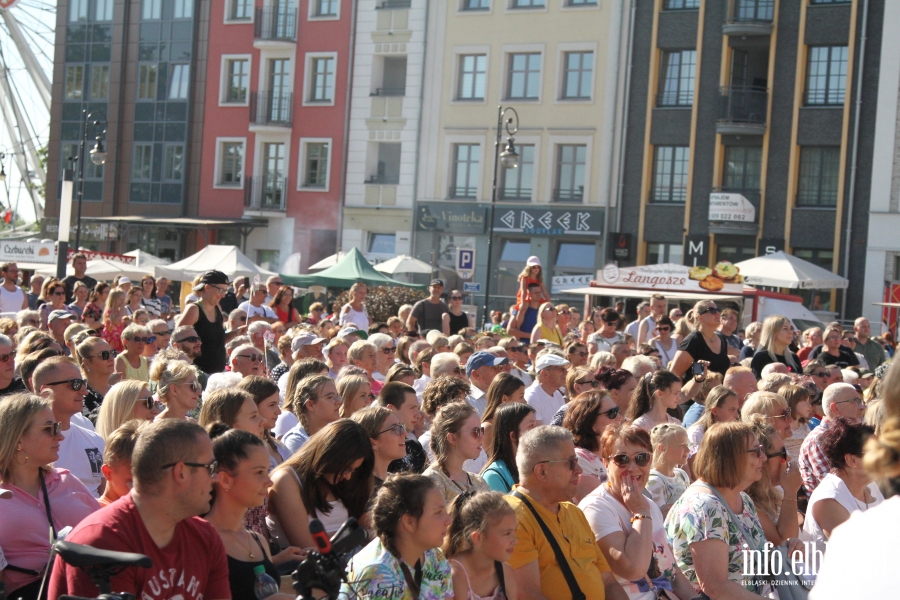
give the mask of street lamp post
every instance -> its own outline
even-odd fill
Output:
[[[498,192],[498,177],[500,168],[509,169],[517,168],[519,163],[519,156],[514,147],[514,136],[517,132],[519,123],[518,114],[514,108],[498,106],[497,130],[494,149],[494,157],[492,191],[488,222],[488,233],[487,258],[483,315],[485,329],[490,320],[489,306],[492,271],[492,257],[494,213]],[[507,134],[507,142],[501,153],[500,148],[504,128]]]
[[[90,127],[90,131],[95,137],[95,145],[90,151],[90,160],[95,165],[100,166],[106,163],[107,154],[103,146],[103,137],[106,133],[107,120],[104,114],[99,112],[88,113],[86,109],[82,111],[82,132],[77,160],[78,164],[79,185],[78,185],[75,248],[76,252],[80,247],[81,219],[84,186],[85,150]]]

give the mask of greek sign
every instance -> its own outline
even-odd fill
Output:
[[[522,233],[530,235],[571,235],[598,236],[602,234],[603,212],[599,210],[565,209],[559,208],[508,208],[497,205],[495,212],[493,231],[501,233]]]
[[[552,277],[552,285],[551,294],[556,294],[565,292],[566,290],[585,287],[590,285],[593,278],[591,275],[569,275],[565,276],[556,276]]]

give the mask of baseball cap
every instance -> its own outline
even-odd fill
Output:
[[[527,259],[526,264],[526,266],[542,266],[541,263],[540,259],[536,256],[531,256]]]
[[[48,319],[48,323],[60,319],[71,319],[75,316],[65,310],[58,309],[60,310],[54,310],[49,314]]]
[[[120,285],[126,283],[132,283],[132,281],[127,276],[123,276],[119,278],[118,283]]]
[[[466,372],[467,376],[471,375],[472,371],[483,366],[497,366],[509,363],[508,358],[504,357],[498,357],[486,351],[480,351],[472,354],[469,358],[466,364]]]
[[[537,359],[536,366],[536,371],[539,372],[548,367],[557,366],[561,366],[565,367],[570,365],[569,361],[552,353],[548,353]]]
[[[310,332],[306,332],[293,336],[291,343],[291,348],[292,352],[298,352],[302,347],[316,344],[325,341],[325,338],[319,337],[315,334]]]
[[[336,337],[340,338],[345,337],[351,335],[355,335],[359,336],[362,340],[367,340],[368,336],[367,332],[352,326],[347,326],[340,330]]]
[[[193,287],[193,291],[201,291],[205,285],[211,284],[216,285],[228,285],[229,281],[227,276],[223,272],[215,270],[211,270],[204,273],[197,285]]]
[[[432,279],[429,285],[432,286],[437,285],[444,286],[444,283],[442,279]]]

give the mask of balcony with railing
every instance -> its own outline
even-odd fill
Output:
[[[745,86],[733,86],[720,89],[717,126],[717,133],[728,135],[739,135],[743,134],[758,135],[765,135],[767,125],[768,90]]]
[[[532,199],[532,188],[522,188],[514,189],[512,188],[498,187],[497,197],[498,201],[523,201],[530,202]]]
[[[761,190],[757,188],[718,187],[713,189],[711,195],[711,203],[716,196],[721,201],[715,208],[711,206],[710,210],[709,233],[720,234],[754,235],[758,234],[761,197]],[[748,213],[747,208],[743,201],[745,199],[753,208],[752,215]],[[730,195],[727,199],[721,196]]]
[[[254,177],[246,177],[244,192],[244,205],[245,211],[276,212],[284,212],[286,208],[286,201],[287,179],[282,177],[277,177],[266,175]]]
[[[267,91],[252,92],[249,105],[251,124],[268,126],[285,127],[291,127],[292,121],[293,93],[275,93]]]
[[[773,27],[775,0],[729,0],[727,17],[722,29],[725,35],[746,36],[754,36],[771,35]]]
[[[256,18],[254,24],[254,36],[256,41],[271,42],[296,43],[297,37],[297,9],[292,7],[273,6],[256,9]]]
[[[375,92],[374,92],[369,95],[373,96],[391,96],[396,97],[405,95],[405,87],[397,87],[395,88],[376,88]]]
[[[449,187],[448,194],[448,198],[453,199],[467,199],[472,200],[477,198],[477,187],[473,186],[457,186],[453,185]]]
[[[578,186],[574,188],[554,188],[552,198],[554,202],[583,203],[583,186]]]

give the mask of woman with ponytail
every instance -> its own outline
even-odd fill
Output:
[[[631,397],[626,417],[633,425],[649,432],[657,425],[665,423],[681,424],[680,420],[668,414],[668,410],[677,408],[680,399],[681,379],[669,370],[662,369],[657,371],[648,373],[641,378]]]

